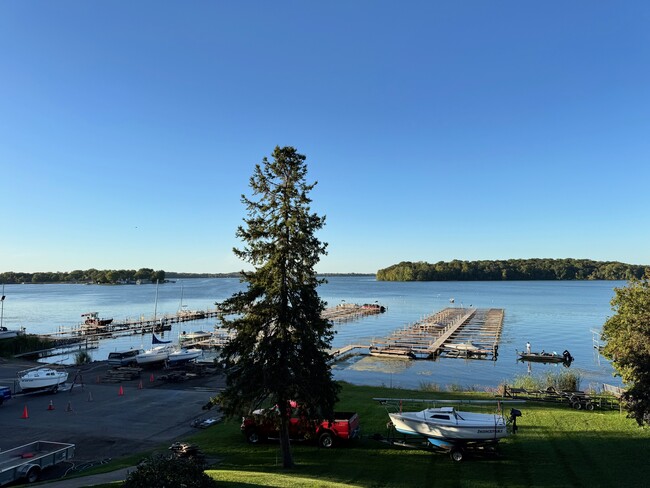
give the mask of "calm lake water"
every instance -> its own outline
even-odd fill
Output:
[[[388,308],[386,313],[336,325],[335,347],[350,344],[369,344],[372,340],[388,336],[395,330],[449,306],[505,309],[505,317],[497,361],[442,358],[436,361],[408,361],[375,358],[365,355],[356,355],[334,365],[335,377],[355,384],[382,385],[397,387],[419,387],[424,384],[457,385],[466,388],[493,387],[516,376],[564,370],[562,365],[516,362],[516,351],[524,349],[529,340],[533,350],[558,351],[569,350],[575,359],[569,369],[580,373],[583,389],[605,383],[620,385],[620,379],[613,376],[613,368],[593,347],[592,329],[599,330],[607,318],[613,314],[610,304],[615,288],[625,286],[623,281],[570,282],[542,281],[516,282],[378,282],[372,277],[331,277],[318,291],[330,307],[343,303],[379,303]],[[156,285],[127,285],[117,286],[62,284],[30,285],[5,285],[4,325],[10,328],[26,327],[28,333],[54,333],[62,326],[69,327],[81,323],[81,313],[97,311],[101,317],[112,317],[116,320],[154,316]],[[239,279],[183,279],[158,286],[157,316],[177,312],[181,304],[191,310],[205,310],[242,288]],[[151,345],[150,336],[135,335],[100,342],[98,348],[89,352],[94,360],[105,360],[110,351]],[[216,318],[173,325],[173,330],[165,333],[166,338],[176,339],[182,331],[213,330]],[[47,359],[69,364],[74,362],[73,355]]]

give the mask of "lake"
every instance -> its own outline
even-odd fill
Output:
[[[505,316],[497,361],[444,358],[433,361],[406,361],[355,355],[334,365],[335,378],[357,384],[415,388],[428,384],[479,389],[496,386],[517,376],[564,370],[562,365],[516,362],[516,350],[523,351],[528,340],[533,350],[568,351],[576,358],[569,368],[581,374],[583,388],[598,387],[605,383],[621,385],[608,361],[599,356],[594,346],[592,330],[600,330],[607,317],[613,314],[610,304],[615,288],[625,286],[625,281],[397,282],[379,282],[369,276],[334,276],[318,289],[320,294],[330,307],[343,303],[379,303],[387,308],[386,313],[335,325],[334,347],[350,344],[367,344],[428,315],[450,306],[505,309]],[[48,284],[5,285],[4,325],[10,328],[26,327],[28,333],[50,333],[81,323],[81,313],[98,312],[100,317],[113,317],[116,321],[128,318],[149,317],[177,312],[181,306],[191,310],[206,310],[242,288],[236,278],[188,279],[160,285],[156,304],[156,285],[114,285]],[[151,345],[150,336],[134,335],[99,342],[99,348],[89,351],[94,360],[104,360],[111,351]],[[213,330],[216,318],[173,325],[172,330],[165,333],[166,338],[176,339],[181,331]],[[68,364],[75,362],[73,355],[47,359]]]

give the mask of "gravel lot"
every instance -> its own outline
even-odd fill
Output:
[[[144,370],[139,378],[119,383],[105,383],[105,375],[110,368],[105,361],[87,365],[68,367],[70,386],[78,372],[78,382],[71,389],[53,394],[17,395],[0,406],[0,449],[5,450],[38,440],[72,443],[76,445],[74,460],[76,464],[100,461],[107,458],[113,459],[148,450],[166,448],[172,443],[195,431],[191,424],[194,420],[215,417],[216,411],[203,411],[202,406],[224,386],[224,378],[218,374],[210,374],[181,382],[167,382],[160,379],[170,371],[161,370]],[[0,363],[0,385],[17,388],[16,372],[36,365],[25,361],[9,361]],[[28,419],[22,418],[26,406]],[[54,409],[48,409],[51,401]],[[51,476],[59,474],[45,472]]]

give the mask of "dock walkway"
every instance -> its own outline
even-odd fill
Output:
[[[409,357],[419,359],[434,359],[440,356],[482,359],[495,359],[498,353],[498,343],[500,338],[504,315],[503,309],[446,308],[441,311],[420,320],[395,332],[386,339],[374,341],[371,347],[371,354],[384,355],[407,351]]]

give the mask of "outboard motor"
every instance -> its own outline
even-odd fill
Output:
[[[564,361],[565,363],[569,363],[573,361],[574,359],[568,350],[564,350],[563,355]]]
[[[512,408],[510,411],[510,414],[509,419],[512,424],[512,431],[515,435],[518,429],[516,422],[517,422],[517,417],[521,417],[522,414],[520,410]]]

